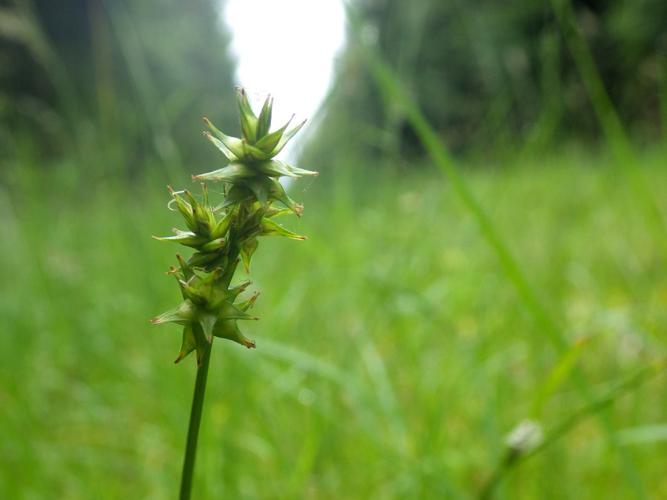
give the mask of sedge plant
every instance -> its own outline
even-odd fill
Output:
[[[181,480],[180,499],[189,499],[191,493],[198,434],[205,392],[209,361],[214,338],[227,339],[252,349],[256,345],[241,332],[238,321],[258,319],[249,313],[258,295],[245,293],[251,281],[234,282],[234,276],[240,262],[248,270],[261,236],[281,236],[297,240],[306,239],[281,226],[275,219],[286,214],[301,215],[303,207],[290,198],[279,181],[281,177],[313,176],[318,173],[295,167],[274,158],[306,122],[290,127],[291,120],[271,133],[273,99],[268,95],[258,116],[253,111],[245,91],[239,88],[237,94],[242,138],[227,136],[204,117],[207,130],[203,134],[224,156],[225,166],[217,170],[193,176],[193,180],[201,181],[202,195],[196,198],[189,190],[176,191],[169,187],[171,198],[169,206],[182,215],[187,229],[174,229],[174,235],[155,239],[176,243],[195,250],[187,259],[177,254],[178,266],[170,268],[169,273],[175,277],[183,300],[177,307],[151,319],[154,324],[174,323],[182,326],[182,341],[176,364],[192,352],[196,353],[197,371]],[[206,184],[210,181],[222,183],[221,200],[212,200]]]

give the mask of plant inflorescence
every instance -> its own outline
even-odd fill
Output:
[[[237,323],[240,320],[258,319],[248,313],[257,298],[257,293],[243,299],[243,293],[249,285],[249,281],[231,285],[239,260],[249,271],[250,261],[258,246],[258,237],[276,235],[301,240],[306,238],[288,230],[276,222],[277,217],[287,214],[301,215],[303,207],[290,198],[279,181],[280,176],[297,177],[318,173],[301,169],[274,158],[300,129],[304,121],[288,130],[291,120],[275,131],[270,131],[273,100],[267,97],[258,117],[253,112],[244,89],[236,89],[242,135],[242,139],[226,135],[204,117],[208,130],[203,134],[225,157],[227,165],[215,171],[193,176],[196,181],[221,181],[224,187],[223,198],[216,203],[211,201],[206,184],[202,183],[202,196],[199,200],[189,191],[170,191],[172,198],[170,204],[182,214],[187,230],[174,229],[175,235],[156,239],[175,242],[196,250],[187,260],[177,254],[178,267],[172,267],[169,271],[177,280],[183,300],[177,307],[154,318],[153,324],[176,323],[183,326],[182,346],[176,362],[196,350],[198,365],[215,337],[229,339],[250,348],[256,345],[242,334]]]
[[[250,282],[231,283],[240,261],[249,272],[250,260],[257,249],[259,236],[275,235],[300,240],[305,239],[276,222],[277,217],[287,214],[301,215],[303,207],[290,198],[279,181],[282,176],[299,177],[318,173],[295,167],[274,158],[300,129],[304,122],[288,129],[291,119],[283,126],[271,133],[273,99],[268,95],[258,116],[253,112],[244,89],[237,89],[237,101],[243,138],[230,137],[219,130],[207,119],[203,118],[208,130],[203,134],[225,157],[226,165],[218,170],[194,176],[194,180],[202,180],[202,196],[198,199],[191,192],[170,190],[172,198],[169,204],[182,214],[187,229],[174,229],[175,235],[156,239],[174,242],[196,250],[187,260],[177,254],[178,267],[172,267],[169,272],[176,278],[183,300],[177,307],[152,319],[154,324],[171,323],[182,325],[182,344],[176,363],[196,350],[197,371],[184,459],[180,493],[181,500],[190,499],[198,437],[213,337],[228,339],[252,349],[256,344],[244,336],[238,325],[239,320],[258,319],[248,313],[254,304],[258,294],[243,296]],[[205,181],[220,181],[223,186],[222,198],[215,204],[210,198]]]

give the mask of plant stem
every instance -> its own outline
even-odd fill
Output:
[[[192,403],[181,481],[180,495],[179,500],[189,500],[191,496],[191,492],[194,472],[199,430],[206,387],[209,363],[212,347],[212,341],[206,349],[202,357],[200,366],[198,366]],[[239,250],[237,245],[231,245],[231,247],[228,259],[232,264],[228,266],[222,278],[224,284],[224,288],[229,288],[232,279],[237,267],[238,261]]]
[[[180,493],[179,500],[190,500],[191,493],[199,430],[206,387],[210,356],[212,347],[212,342],[205,351],[197,371],[193,397],[184,459],[182,472]]]

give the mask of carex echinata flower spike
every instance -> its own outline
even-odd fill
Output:
[[[299,168],[274,158],[300,129],[305,121],[289,129],[292,119],[277,129],[271,132],[273,98],[267,97],[258,116],[254,113],[244,89],[237,89],[237,102],[239,111],[242,137],[238,138],[224,134],[209,119],[203,118],[207,129],[203,134],[223,155],[223,168],[193,176],[198,181],[216,181],[223,184],[223,199],[212,202],[205,184],[202,184],[202,196],[195,196],[189,190],[175,191],[170,187],[170,207],[183,217],[185,229],[174,228],[174,235],[155,238],[161,241],[170,241],[194,249],[194,253],[187,259],[177,254],[178,267],[172,267],[168,273],[175,276],[183,300],[178,306],[152,319],[153,324],[174,323],[182,327],[182,344],[176,363],[196,350],[198,364],[214,337],[231,340],[249,348],[255,348],[255,343],[244,336],[237,321],[258,319],[249,313],[257,298],[258,293],[242,297],[250,282],[232,285],[233,276],[240,261],[248,271],[252,258],[258,247],[260,237],[272,235],[301,240],[305,239],[277,223],[273,218],[286,213],[301,215],[303,207],[290,198],[278,180],[282,177],[312,176],[318,173]]]

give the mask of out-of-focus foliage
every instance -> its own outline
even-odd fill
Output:
[[[413,2],[394,0],[356,0],[354,4],[364,23],[360,39],[367,43],[374,43],[379,53],[397,72],[430,121],[454,151],[498,151],[499,146],[528,146],[538,151],[573,139],[588,141],[597,139],[599,129],[580,76],[572,60],[549,0],[521,0],[513,2],[417,0]],[[667,90],[667,3],[662,0],[641,0],[637,2],[577,0],[573,2],[579,25],[591,47],[599,70],[624,123],[644,138],[655,138],[659,133]],[[374,83],[358,43],[350,42],[339,63],[338,76],[320,137],[311,147],[321,158],[321,152],[335,144],[357,143],[376,153],[382,151],[393,156],[400,152],[408,157],[419,150],[418,143],[395,102],[385,102]]]
[[[253,263],[254,281],[264,293],[254,311],[263,319],[244,325],[258,347],[251,351],[215,342],[200,437],[194,498],[429,499],[474,499],[504,448],[505,435],[526,418],[537,419],[548,433],[583,404],[570,378],[545,400],[543,395],[563,364],[498,266],[496,255],[480,236],[469,212],[431,169],[398,173],[390,167],[353,171],[341,162],[304,191],[302,182],[295,193],[306,205],[306,216],[289,224],[310,239],[294,246],[267,237]],[[25,183],[0,193],[3,230],[0,253],[0,499],[169,499],[177,489],[194,366],[175,367],[168,361],[180,344],[175,331],[155,329],[145,320],[179,297],[170,277],[154,271],[172,264],[173,248],[150,241],[145,235],[173,225],[175,214],[164,209],[165,196],[154,178],[136,179],[140,197],[118,184],[90,190],[82,197],[64,196],[43,181],[56,175],[27,165]],[[510,166],[494,171],[466,170],[462,174],[491,210],[499,233],[507,236],[532,284],[565,331],[596,395],[665,352],[664,333],[667,329],[667,268],[653,229],[630,190],[604,157],[572,155]],[[594,417],[508,476],[497,499],[634,499]],[[665,475],[667,377],[662,376],[616,401],[608,412],[625,452],[632,458],[651,500],[667,498]],[[658,198],[667,209],[667,172],[662,154],[641,157]]]
[[[144,0],[131,2],[111,0],[16,0],[0,2],[0,115],[3,125],[0,138],[4,158],[22,151],[38,152],[51,158],[76,150],[86,156],[92,148],[98,153],[90,161],[92,168],[103,159],[116,172],[120,167],[132,171],[151,157],[174,162],[185,157],[194,162],[212,158],[202,146],[197,126],[205,112],[214,114],[221,121],[234,123],[233,64],[228,54],[229,38],[218,18],[219,0]],[[31,144],[22,144],[27,138]]]

